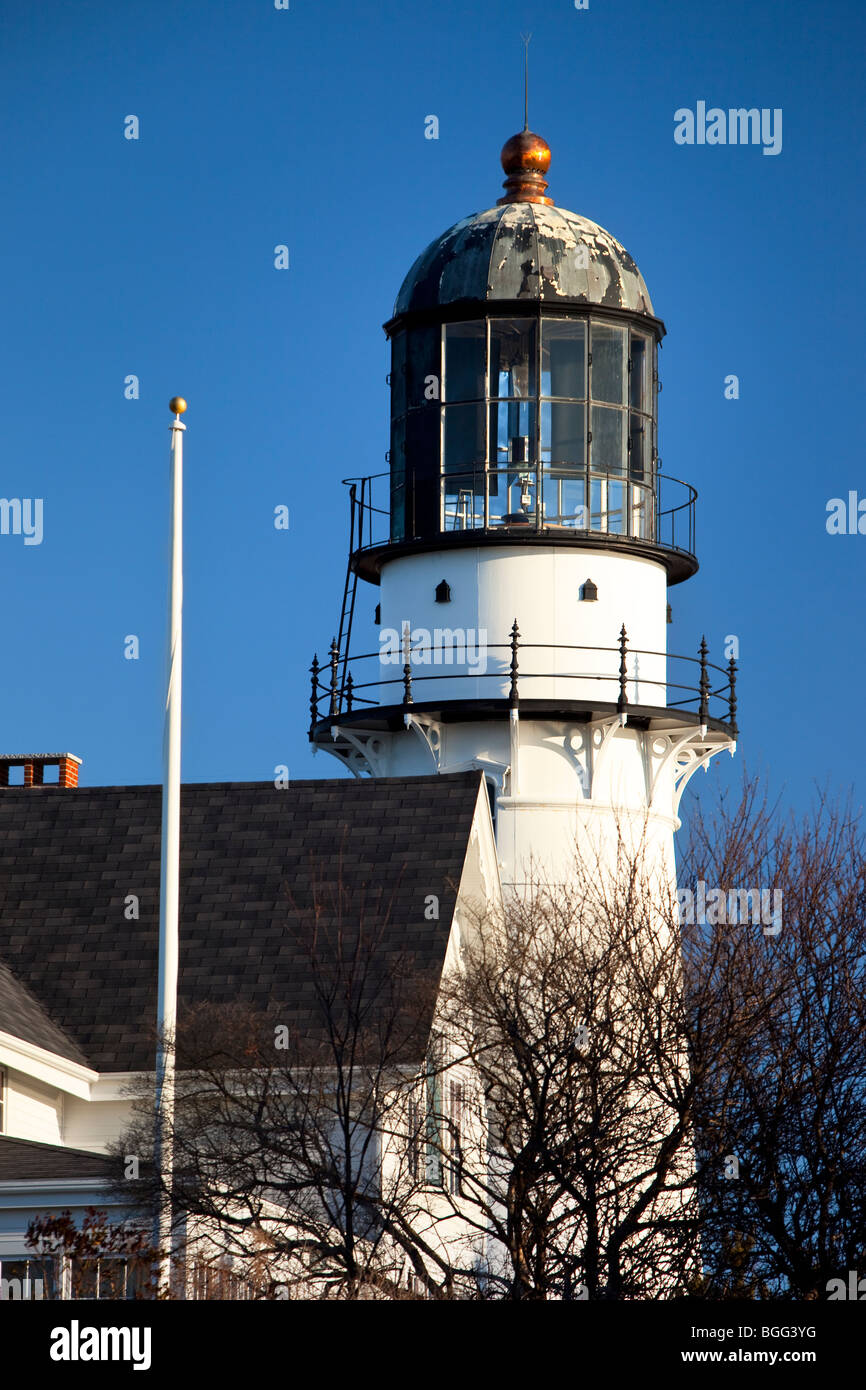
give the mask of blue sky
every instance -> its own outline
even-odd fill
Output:
[[[43,544],[0,535],[3,611],[2,752],[69,749],[82,757],[86,784],[156,782],[161,774],[169,396],[187,396],[184,779],[266,779],[284,762],[294,777],[337,775],[337,764],[310,753],[306,738],[309,659],[323,655],[337,623],[348,533],[343,476],[381,471],[388,443],[384,323],[406,269],[428,241],[460,217],[494,203],[500,192],[499,148],[522,124],[521,31],[531,30],[530,124],[553,146],[549,191],[558,203],[602,223],[635,255],[668,333],[661,359],[660,441],[665,470],[698,486],[698,577],[672,591],[671,649],[692,653],[704,631],[717,661],[728,633],[740,637],[742,756],[798,802],[816,781],[861,792],[865,767],[860,723],[866,668],[862,618],[866,536],[828,536],[827,500],[866,490],[863,441],[863,56],[866,16],[861,4],[592,0],[586,12],[571,3],[443,0],[434,5],[301,0],[278,12],[270,0],[148,0],[148,4],[4,0],[0,49],[3,442],[0,496],[44,498]],[[697,104],[783,109],[783,151],[674,144],[674,111]],[[292,514],[288,533],[273,529],[273,508],[284,502]],[[290,270],[274,270],[273,246],[289,245]],[[124,660],[125,635],[140,637],[141,659]],[[127,375],[139,376],[140,400],[123,398]],[[739,376],[740,399],[724,399],[724,378]],[[124,139],[124,117],[139,117],[140,139]],[[426,115],[439,116],[439,140],[424,139]],[[370,616],[377,595],[361,588],[359,609]]]

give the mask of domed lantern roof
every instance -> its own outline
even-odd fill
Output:
[[[493,207],[460,220],[433,241],[418,258],[404,280],[395,303],[394,317],[462,301],[530,300],[544,304],[594,305],[654,316],[648,289],[632,256],[609,232],[587,218],[558,207],[544,193],[551,151],[542,138],[527,130],[507,141],[502,152],[506,196]]]

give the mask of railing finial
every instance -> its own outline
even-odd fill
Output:
[[[404,627],[403,636],[404,665],[403,670],[403,703],[405,707],[413,704],[411,662],[411,638],[408,624]]]
[[[310,709],[311,720],[310,729],[311,735],[318,719],[318,687],[319,683],[318,679],[320,669],[317,656],[315,653],[310,670],[311,674],[311,686]]]
[[[619,672],[619,696],[617,706],[618,713],[624,716],[628,704],[627,691],[627,634],[625,624],[622,624],[619,640],[620,661]]]
[[[737,715],[737,701],[736,690],[737,664],[735,658],[732,656],[729,661],[729,723],[735,736],[738,736]]]
[[[517,709],[519,704],[518,685],[518,663],[519,629],[516,617],[511,628],[511,651],[510,672],[511,680],[509,696],[510,708]]]
[[[709,678],[707,666],[708,647],[705,636],[702,636],[700,647],[700,719],[702,732],[705,732],[708,720],[709,688]]]
[[[331,672],[330,695],[330,716],[336,716],[338,712],[338,678],[339,648],[335,637],[330,648],[330,664]]]

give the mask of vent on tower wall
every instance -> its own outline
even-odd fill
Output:
[[[587,579],[580,589],[580,597],[581,601],[596,601],[598,597],[598,590],[596,585],[591,579]]]
[[[55,754],[0,755],[0,788],[18,785],[28,787],[52,784],[65,788],[72,788],[78,786],[78,770],[82,760],[71,753],[53,753]],[[57,774],[45,777],[45,770],[57,768]],[[10,775],[10,769],[23,769],[14,779]]]
[[[435,601],[438,603],[446,603],[451,601],[451,590],[449,584],[443,579],[435,589]]]

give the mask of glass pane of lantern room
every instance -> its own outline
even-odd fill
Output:
[[[591,376],[590,387],[593,400],[623,405],[626,377],[626,330],[615,326],[593,322],[591,328]]]
[[[651,489],[645,487],[633,486],[631,490],[632,501],[631,506],[631,535],[643,539],[652,539],[651,527],[652,513],[651,505],[652,499]]]
[[[650,421],[648,417],[632,413],[629,418],[629,444],[628,448],[629,466],[630,477],[638,482],[643,480],[649,464],[649,450],[648,446]]]
[[[586,325],[572,320],[542,319],[541,371],[541,395],[546,396],[583,400],[586,396]]]
[[[582,465],[584,461],[586,441],[585,405],[569,402],[541,401],[541,457],[544,462],[557,464],[562,463]]]
[[[623,480],[609,479],[608,484],[607,509],[607,531],[620,534],[625,532],[625,522],[626,486]]]
[[[591,417],[591,465],[593,470],[617,473],[624,471],[624,433],[625,411],[617,410],[593,405]]]
[[[536,407],[534,402],[522,401],[501,401],[492,403],[490,407],[490,441],[489,462],[491,468],[501,468],[507,464],[519,465],[533,461],[535,456],[535,429]]]
[[[633,410],[646,413],[650,411],[649,400],[649,365],[651,360],[649,339],[645,335],[632,331],[630,349],[629,390],[629,401]]]
[[[468,473],[463,475],[457,474],[443,479],[443,506],[442,529],[446,531],[466,530],[484,526],[484,485],[485,475],[483,471],[479,474]],[[480,485],[482,489],[480,496],[477,489]]]
[[[479,472],[483,474],[483,467],[486,457],[486,446],[484,426],[485,408],[483,403],[450,405],[443,408],[444,422],[444,439],[443,472],[449,474],[470,472],[480,464]],[[483,496],[483,478],[478,489]]]
[[[586,500],[586,476],[554,471],[544,475],[543,482],[543,519],[545,524],[553,524],[578,529],[588,529],[588,522]]]
[[[489,383],[490,395],[496,397],[516,397],[524,399],[536,394],[535,325],[534,320],[523,320],[491,319],[490,324],[490,366]]]
[[[450,402],[483,399],[485,395],[486,341],[486,324],[483,319],[474,322],[449,324],[445,328],[445,368],[443,392],[443,399]]]

